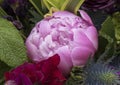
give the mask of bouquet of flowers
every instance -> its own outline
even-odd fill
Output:
[[[0,85],[120,85],[120,0],[101,0],[100,1],[96,0],[0,0]]]

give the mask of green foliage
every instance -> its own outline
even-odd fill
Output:
[[[75,13],[76,15],[80,7],[83,3],[85,0],[68,0],[68,2],[64,8],[64,6],[60,9],[65,10]]]
[[[13,24],[8,21],[4,19],[0,18],[1,23],[0,24],[0,61],[1,61],[10,66],[13,67],[17,66],[21,64],[26,61],[27,61],[26,52],[26,51],[23,40],[20,35],[18,30],[13,26]]]
[[[39,0],[29,0],[29,1],[34,7],[41,16],[43,16],[43,14],[41,10],[41,1]]]
[[[102,27],[100,31],[101,32],[105,34],[107,36],[112,37],[110,38],[115,39],[115,33],[114,26],[112,20],[112,19],[109,15],[108,18],[103,22]],[[110,40],[110,42],[111,42],[111,41]]]
[[[43,0],[44,3],[46,7],[50,10],[52,6],[53,7],[58,9],[62,9],[60,8],[64,5],[62,4],[65,4],[69,1],[67,0]]]
[[[2,17],[8,14],[0,7],[0,16]]]
[[[77,13],[77,12],[82,4],[85,0],[43,0],[44,3],[46,7],[47,7],[50,11],[51,7],[57,8],[59,10],[65,10],[70,11],[76,13]]]
[[[112,58],[111,57],[115,52],[115,43],[116,43],[115,39],[116,41],[115,36],[115,31],[114,26],[112,20],[112,19],[109,15],[108,18],[103,22],[101,30],[99,32],[99,50],[98,48],[99,52],[103,52],[98,54],[101,54],[96,56],[99,56],[104,52],[107,50],[108,51],[106,55],[106,56],[101,57],[100,59],[105,60],[110,59],[108,58]]]
[[[6,64],[4,62],[0,61],[0,85],[4,85],[2,84],[4,81],[4,77],[3,77],[5,72],[10,70],[12,68],[10,67]]]
[[[116,12],[113,16],[112,20],[115,27],[115,36],[117,40],[117,43],[120,44],[120,12]]]
[[[83,75],[84,75],[83,72],[84,71],[83,68],[78,66],[79,67],[74,67],[71,72],[71,74],[69,78],[66,82],[65,85],[84,85],[82,84],[83,82],[83,78],[84,80]]]

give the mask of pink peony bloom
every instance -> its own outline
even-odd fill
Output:
[[[57,54],[60,56],[60,63],[58,67],[63,73],[63,74],[68,75],[71,70],[72,66],[76,66],[81,65],[79,66],[84,66],[89,56],[93,56],[98,46],[98,35],[97,31],[92,22],[89,16],[82,10],[80,10],[81,17],[77,16],[76,15],[66,11],[60,11],[53,13],[53,15],[44,19],[37,23],[35,27],[34,27],[26,41],[27,52],[29,56],[32,60],[36,62],[41,61],[47,59],[52,56],[52,55]]]
[[[60,58],[58,55],[54,55],[54,56],[46,60],[40,61],[42,62],[34,63],[25,63],[22,65],[21,65],[9,72],[6,72],[5,75],[6,82],[5,85],[63,85],[66,79],[65,78],[59,70],[58,71],[57,65],[59,64]]]

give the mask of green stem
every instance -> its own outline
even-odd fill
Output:
[[[51,8],[52,7],[57,8],[57,9],[62,11],[66,10],[77,14],[77,10],[78,11],[80,7],[83,3],[85,0],[43,0],[43,1],[45,5],[48,9],[49,11]]]
[[[66,3],[63,4],[63,7],[61,7],[61,10],[67,10],[76,14],[77,14],[77,10],[78,11],[80,7],[83,3],[85,0],[67,0]]]
[[[29,0],[30,2],[35,8],[37,10],[39,14],[43,16],[43,14],[37,6],[34,1],[35,0]],[[37,4],[38,4],[38,3],[37,2]],[[39,4],[40,6],[40,3]]]

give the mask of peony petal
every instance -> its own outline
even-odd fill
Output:
[[[6,81],[4,85],[17,85],[15,81],[13,80],[10,80]]]
[[[53,16],[56,18],[59,17],[57,18],[63,19],[67,17],[72,18],[78,17],[72,13],[71,13],[67,11],[59,11],[54,13],[53,12]]]
[[[79,10],[81,16],[84,20],[93,25],[92,20],[91,19],[85,11],[81,10]]]
[[[98,34],[96,28],[93,26],[91,26],[87,28],[85,32],[84,30],[84,32],[89,39],[93,44],[97,51],[98,45]]]
[[[38,37],[41,37],[37,32],[36,28],[34,28],[31,33],[32,33],[33,36],[30,36],[29,40],[30,38],[31,40],[31,42],[37,47],[38,47],[40,42],[40,38]]]
[[[60,70],[64,75],[68,75],[71,70],[72,66],[71,56],[70,55],[70,51],[68,47],[69,46],[62,46],[64,47],[60,47],[56,52],[60,57],[60,65],[59,63],[58,67]]]
[[[94,52],[96,50],[92,43],[84,33],[82,30],[75,29],[73,30],[74,36],[73,35],[74,42],[78,43],[78,46],[84,46],[88,48],[93,50]]]
[[[77,47],[72,50],[71,56],[72,60],[74,66],[84,66],[90,56],[93,56],[94,53],[93,52],[91,49],[81,46]]]
[[[37,23],[37,26],[36,26],[39,33],[42,37],[44,37],[51,32],[51,27],[48,21],[46,20],[42,20],[41,22]]]
[[[39,50],[38,49],[34,44],[31,43],[33,42],[29,42],[32,40],[29,40],[29,37],[26,42],[27,51],[28,57],[34,61],[40,61],[41,58],[40,57],[39,58],[40,54],[39,55],[37,51]]]

